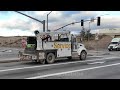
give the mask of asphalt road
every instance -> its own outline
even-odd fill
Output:
[[[93,57],[91,58],[87,58],[87,60],[85,61],[74,60],[70,61],[68,60],[64,60],[56,61],[56,63],[52,64],[41,65],[37,63],[27,61],[25,62],[19,62],[5,63],[1,63],[0,66],[0,79],[120,79],[120,58],[118,57],[117,57],[99,58]]]

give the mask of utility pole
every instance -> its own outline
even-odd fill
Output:
[[[84,40],[85,30],[83,25],[82,27],[81,35],[82,33],[81,37],[82,35],[82,43]]]
[[[45,20],[42,21],[43,27],[43,32],[45,32]]]

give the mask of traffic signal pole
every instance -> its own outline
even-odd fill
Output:
[[[45,21],[44,19],[42,25],[43,23],[43,32],[45,32]]]
[[[18,11],[14,11],[25,16],[30,18],[43,24],[43,32],[45,32],[45,20],[41,21],[28,15],[20,12]]]

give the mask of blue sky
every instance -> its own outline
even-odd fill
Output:
[[[100,16],[101,16],[101,24],[101,26],[97,26],[96,21],[90,24],[91,28],[91,30],[99,29],[110,28],[120,28],[120,11],[52,11],[52,12],[49,16],[49,28],[50,30],[54,30],[62,26],[72,22],[79,21],[82,19],[85,19],[83,20],[94,18]],[[39,30],[42,31],[42,24],[17,13],[13,11],[0,11],[0,36],[18,36],[16,35],[22,36],[26,35],[24,36],[34,35],[33,31],[35,30]],[[22,12],[29,15],[42,21],[42,20],[46,20],[46,15],[51,11],[20,11]],[[69,30],[73,32],[80,32],[81,28],[80,23],[78,24],[72,25],[64,28],[65,30]],[[87,21],[85,24],[85,28],[87,31],[89,24]],[[105,16],[102,16],[100,15],[104,15]],[[110,14],[108,15],[105,14]]]

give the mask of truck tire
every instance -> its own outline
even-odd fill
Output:
[[[46,58],[46,62],[47,64],[51,64],[54,63],[55,59],[55,55],[52,53],[48,53]]]
[[[72,56],[68,57],[67,56],[68,60],[72,60]]]
[[[116,48],[116,51],[119,51],[119,48]]]
[[[35,63],[45,64],[45,60],[34,60]]]
[[[107,49],[110,51],[111,51],[111,49]]]
[[[87,55],[86,51],[82,51],[80,55],[80,60],[85,60]]]
[[[45,64],[45,59],[41,60],[39,60],[40,64]]]

